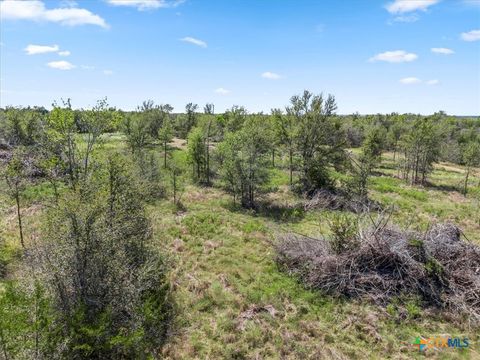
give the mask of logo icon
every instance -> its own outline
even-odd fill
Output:
[[[428,341],[420,337],[417,337],[414,342],[413,345],[418,346],[419,351],[424,351],[428,342]]]

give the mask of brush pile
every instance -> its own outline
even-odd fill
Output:
[[[372,228],[365,231],[358,230],[355,248],[347,247],[345,251],[335,252],[328,239],[316,239],[294,234],[281,235],[277,247],[277,263],[287,272],[298,277],[307,287],[337,296],[367,298],[378,304],[387,304],[392,297],[407,295],[420,296],[425,306],[432,306],[466,314],[476,322],[480,322],[480,247],[461,240],[461,232],[456,226],[449,224],[437,224],[425,233],[410,231],[402,231],[396,228],[385,226]]]
[[[349,196],[340,192],[335,192],[328,189],[320,189],[315,191],[309,199],[305,201],[304,206],[305,211],[316,209],[336,210],[343,211],[350,211],[354,213],[360,213],[372,211],[377,211],[381,210],[380,204],[369,199],[362,199]]]

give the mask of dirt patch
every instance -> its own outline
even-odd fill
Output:
[[[259,314],[263,313],[267,313],[274,318],[277,312],[275,308],[271,305],[261,306],[256,305],[252,305],[245,311],[240,314],[237,320],[237,330],[245,330],[246,324],[249,320],[254,320],[258,319]]]
[[[178,138],[173,138],[173,140],[168,144],[171,146],[181,150],[186,150],[187,148],[187,144],[186,140]]]

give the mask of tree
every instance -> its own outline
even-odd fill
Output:
[[[208,115],[213,115],[214,113],[214,104],[212,103],[207,103],[204,107],[204,113]]]
[[[235,105],[225,112],[224,115],[225,124],[227,131],[234,132],[240,130],[247,118],[247,110],[243,107]]]
[[[362,156],[367,159],[365,160],[375,165],[380,161],[381,155],[385,146],[386,131],[383,127],[375,126],[368,130],[363,143],[362,148]]]
[[[273,109],[272,112],[272,116],[274,120],[274,127],[278,138],[280,142],[286,149],[288,153],[289,159],[290,187],[293,185],[293,172],[294,168],[293,159],[295,149],[296,127],[295,121],[295,117],[291,115],[285,115],[278,109]]]
[[[183,130],[185,134],[188,134],[192,128],[196,126],[197,120],[197,116],[198,104],[188,103],[185,108],[186,116],[186,121],[184,125],[185,126]]]
[[[395,121],[388,131],[388,141],[389,139],[391,149],[393,149],[393,159],[395,162],[398,149],[398,144],[404,130],[403,125],[403,120],[397,116],[395,119]]]
[[[467,194],[468,182],[472,167],[480,165],[480,143],[479,139],[469,141],[464,147],[463,154],[463,161],[465,165],[466,169],[463,190],[463,194],[465,195]]]
[[[404,178],[412,184],[420,183],[425,184],[428,175],[433,169],[433,163],[437,161],[439,154],[439,143],[440,141],[439,132],[432,118],[418,118],[413,123],[407,133],[402,136],[402,146],[405,159],[403,165]]]
[[[183,168],[178,165],[174,160],[169,167],[171,177],[171,181],[173,197],[173,203],[177,209],[183,209],[183,206],[181,202],[181,197],[183,190]]]
[[[21,152],[17,151],[8,162],[6,168],[4,172],[4,177],[8,186],[9,191],[9,195],[15,200],[19,233],[20,242],[23,249],[25,249],[25,247],[21,211],[21,205],[20,201],[22,192],[24,188],[25,168],[23,161],[23,156]]]
[[[151,247],[151,226],[142,203],[136,180],[129,171],[129,164],[123,159],[115,155],[110,157],[103,169],[95,170],[89,178],[79,184],[79,189],[68,191],[58,205],[49,210],[46,230],[44,234],[44,246],[37,249],[41,267],[39,271],[51,295],[55,312],[55,331],[60,333],[62,340],[54,352],[49,354],[50,358],[73,358],[77,359],[98,358],[142,358],[162,344],[165,338],[170,316],[169,292],[164,258]]]
[[[296,95],[291,98],[291,106],[287,108],[287,115],[293,117],[295,122],[295,150],[300,154],[302,174],[301,178],[302,190],[305,192],[310,193],[316,189],[331,185],[330,178],[328,172],[328,166],[333,166],[337,167],[345,161],[345,155],[343,149],[345,146],[345,138],[339,123],[335,122],[333,118],[337,107],[334,96],[330,95],[325,99],[322,94],[314,95],[308,91],[304,91],[303,95]]]
[[[209,117],[206,132],[206,178],[207,176],[206,183],[208,185],[210,185],[210,140],[212,125],[212,118],[214,115],[214,104],[208,103],[207,103],[204,108],[204,113]]]
[[[349,187],[349,191],[354,193],[360,200],[364,201],[368,199],[368,181],[374,169],[380,162],[382,150],[384,146],[385,134],[384,128],[378,126],[374,126],[369,129],[365,137],[362,147],[362,152],[358,158],[358,159],[351,157],[352,166],[354,177],[353,175],[353,180]]]
[[[98,100],[96,105],[91,109],[82,111],[81,119],[82,127],[87,136],[85,138],[86,146],[83,157],[83,172],[85,175],[88,171],[89,162],[94,146],[98,143],[100,136],[110,128],[115,127],[119,120],[119,116],[117,112],[114,112],[108,109],[107,99],[106,98]]]
[[[173,126],[169,117],[165,118],[165,119],[159,132],[159,140],[162,142],[164,150],[164,168],[167,168],[167,146],[169,142],[173,139]]]
[[[231,133],[227,134],[224,140],[219,146],[218,152],[221,163],[220,170],[220,175],[228,191],[231,192],[235,200],[237,194],[241,195],[241,203],[244,208],[254,208],[256,205],[256,198],[262,187],[268,180],[267,162],[268,162],[266,155],[269,149],[268,144],[267,124],[263,116],[252,116],[247,119],[242,129],[235,133]]]
[[[142,116],[138,112],[134,112],[136,113],[129,114],[124,118],[123,127],[123,131],[126,136],[127,143],[131,150],[133,154],[143,150],[149,143],[150,139],[148,128],[148,124]]]
[[[206,180],[206,158],[207,150],[204,137],[203,130],[200,128],[196,127],[189,133],[188,140],[187,157],[188,163],[192,165],[193,172],[192,173],[193,179],[198,182],[202,182]]]
[[[61,153],[65,155],[67,167],[67,171],[70,181],[70,186],[75,187],[79,176],[78,150],[76,138],[76,126],[73,112],[71,108],[70,99],[68,99],[62,108],[56,104],[47,118],[48,131],[47,129],[47,140],[53,143],[56,143],[60,149]],[[56,154],[60,156],[62,154]]]

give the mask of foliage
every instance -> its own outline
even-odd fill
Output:
[[[45,247],[38,249],[42,276],[52,297],[57,329],[62,333],[64,345],[54,350],[61,355],[76,358],[132,358],[153,350],[164,341],[170,314],[169,292],[166,277],[166,262],[150,245],[151,230],[133,177],[125,170],[129,165],[120,158],[114,156],[109,158],[104,171],[96,172],[77,189],[69,192],[58,205],[50,210],[45,233]]]
[[[404,178],[412,184],[420,183],[425,184],[427,179],[428,174],[433,170],[433,163],[437,161],[439,156],[439,149],[440,137],[439,131],[432,119],[427,119],[418,118],[412,125],[411,130],[402,136],[402,149],[404,153],[403,172]]]
[[[203,130],[200,128],[193,128],[188,137],[187,160],[192,167],[192,177],[195,181],[200,183],[205,182],[207,177],[206,174],[207,169],[206,168],[207,153],[206,140],[204,136]]]
[[[341,166],[344,160],[344,154],[343,149],[345,145],[344,135],[339,124],[334,121],[334,115],[337,107],[334,96],[330,95],[325,99],[322,94],[318,95],[314,95],[306,90],[303,94],[291,97],[291,106],[287,108],[287,115],[292,116],[295,120],[296,127],[295,136],[295,151],[300,155],[301,182],[303,192],[311,193],[315,190],[323,187],[327,187],[331,185],[331,180],[328,173],[328,166],[333,165],[336,167]]]
[[[240,196],[242,206],[248,208],[254,208],[256,205],[255,200],[263,185],[267,182],[269,173],[266,171],[267,165],[268,140],[267,125],[263,116],[255,116],[247,119],[243,128],[235,133],[230,133],[226,135],[225,139],[219,146],[218,153],[219,153],[221,165],[220,170],[220,175],[227,189],[233,196],[235,201],[237,194]]]
[[[348,250],[352,250],[358,247],[359,243],[358,234],[358,219],[344,214],[334,215],[330,222],[331,237],[330,241],[330,245],[335,253],[340,254]]]

